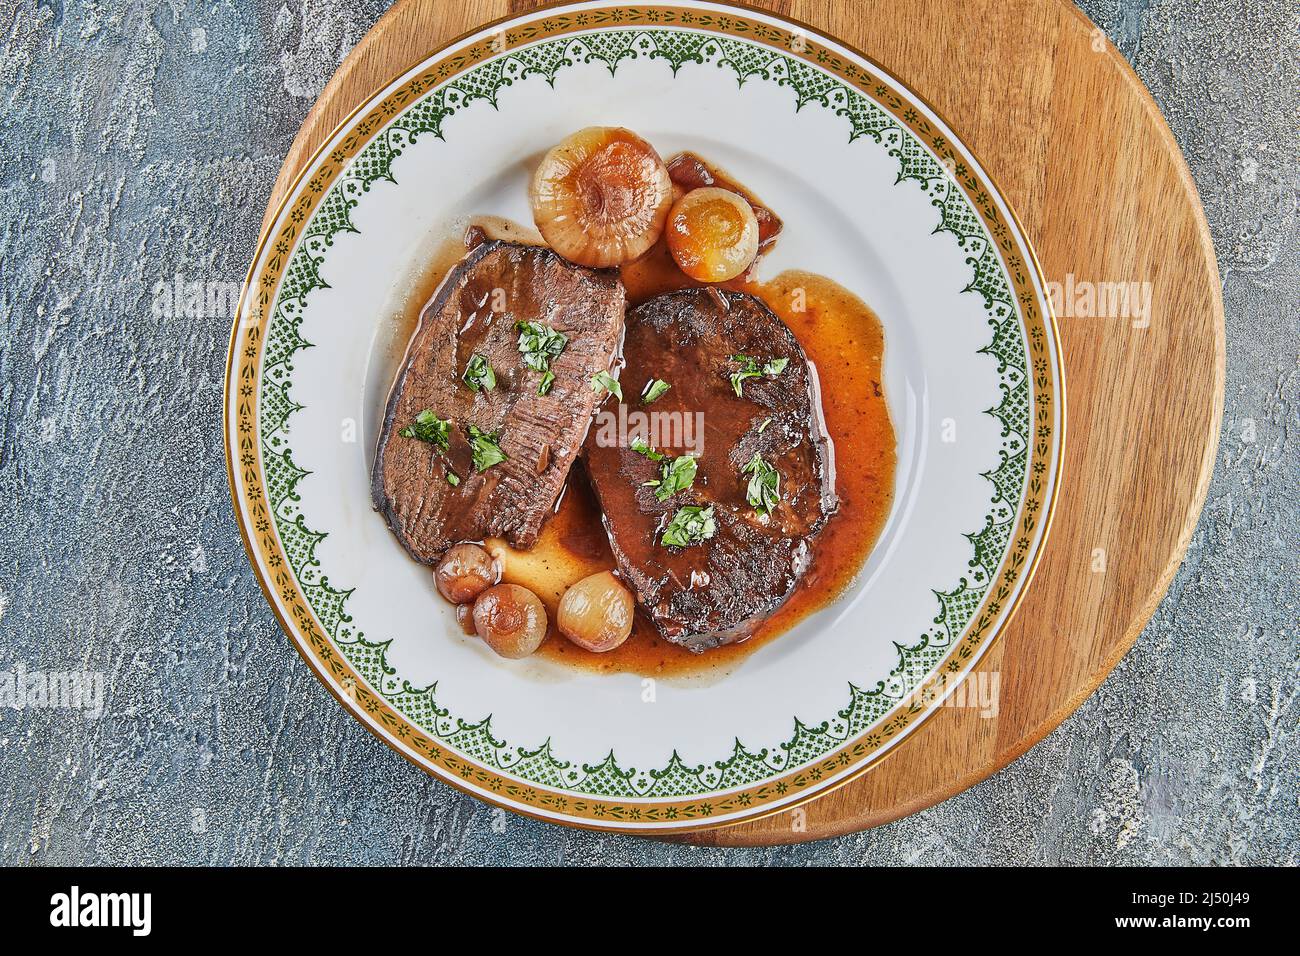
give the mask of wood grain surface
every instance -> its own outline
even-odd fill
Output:
[[[755,845],[818,839],[880,824],[932,805],[978,782],[1023,754],[1080,705],[1128,650],[1163,596],[1185,551],[1205,497],[1216,451],[1223,404],[1224,324],[1217,266],[1202,208],[1182,156],[1153,100],[1120,54],[1068,0],[767,0],[753,5],[806,23],[867,54],[932,104],[975,152],[1021,220],[1050,282],[1150,282],[1150,324],[1138,328],[1130,318],[1060,317],[1067,395],[1066,458],[1054,525],[1037,575],[1015,618],[976,670],[999,673],[1000,701],[995,718],[971,708],[943,708],[867,774],[797,810],[685,837],[707,845]],[[448,41],[502,16],[544,5],[526,0],[399,0],[347,57],[310,112],[284,162],[268,206],[267,220],[319,144],[364,99]]]

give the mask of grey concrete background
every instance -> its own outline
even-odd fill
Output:
[[[1081,6],[1108,32],[1154,93],[1187,157],[1208,211],[1223,278],[1228,330],[1227,408],[1215,480],[1188,558],[1150,626],[1100,691],[1028,756],[974,789],[916,816],[863,834],[805,846],[747,851],[704,850],[573,831],[512,817],[498,834],[491,810],[413,769],[342,712],[287,646],[252,577],[230,513],[219,422],[228,318],[155,319],[149,291],[160,278],[241,280],[273,178],[305,113],[342,58],[387,7],[383,0],[263,0],[195,2],[0,0],[0,300],[3,316],[0,471],[0,671],[91,669],[107,674],[107,713],[95,722],[59,710],[0,710],[0,863],[141,863],[1037,863],[1297,863],[1300,853],[1297,710],[1298,381],[1297,121],[1300,9],[1289,0],[1089,0]]]

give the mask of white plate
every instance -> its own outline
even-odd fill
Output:
[[[433,57],[377,94],[332,136],[301,176],[261,242],[231,347],[226,425],[233,497],[255,570],[284,628],[323,681],[364,724],[409,759],[463,789],[521,812],[582,826],[657,831],[692,829],[762,815],[825,791],[865,769],[915,728],[997,637],[1032,574],[1046,532],[1061,452],[1064,392],[1055,331],[1034,256],[1004,201],[950,128],[913,94],[857,53],[768,15],[700,2],[651,8],[598,2],[548,9],[497,24]],[[665,155],[690,147],[729,170],[778,210],[788,226],[763,272],[805,267],[832,277],[869,303],[883,321],[886,345],[884,386],[899,443],[894,507],[878,544],[849,594],[749,656],[721,681],[659,683],[649,695],[640,676],[585,674],[540,658],[506,662],[460,632],[426,569],[408,559],[370,505],[368,476],[391,368],[391,313],[432,244],[468,215],[494,214],[528,222],[526,180],[539,154],[567,134],[590,124],[636,129]]]

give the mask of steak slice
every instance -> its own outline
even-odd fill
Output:
[[[624,431],[602,424],[588,435],[583,458],[603,512],[606,529],[622,578],[633,588],[640,604],[666,639],[699,652],[744,638],[787,600],[810,562],[810,541],[839,506],[834,487],[833,446],[823,423],[817,374],[790,330],[765,304],[750,295],[694,288],[655,297],[628,313],[621,384],[630,405],[619,412]],[[638,437],[663,454],[675,456],[700,450],[694,484],[661,502],[651,481],[661,478],[661,464],[631,446]],[[682,506],[712,507],[717,531],[708,541],[683,547],[663,545],[664,531]],[[750,477],[743,471],[756,453],[780,473],[780,500],[766,517],[746,500]],[[730,377],[742,367],[734,355],[750,356],[762,364],[776,358],[789,360],[782,372],[743,379],[738,397]],[[670,389],[648,405],[637,401],[654,378],[668,382]]]
[[[501,535],[515,548],[530,549],[548,518],[587,433],[597,399],[589,383],[595,373],[608,370],[618,359],[623,332],[624,291],[615,271],[599,271],[572,265],[547,248],[487,239],[472,249],[449,273],[423,312],[388,400],[372,474],[372,500],[405,549],[418,561],[432,565],[452,543]],[[537,394],[544,374],[527,366],[520,351],[518,321],[543,322],[568,337],[563,351],[549,362],[554,380],[547,395]],[[449,423],[448,448],[400,434],[426,409]],[[480,472],[475,469],[468,427],[495,434],[506,459]],[[472,357],[485,357],[496,377],[495,389],[474,390],[462,380]]]

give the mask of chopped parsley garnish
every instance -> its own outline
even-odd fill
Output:
[[[448,484],[453,487],[459,486],[461,479],[455,472],[449,469],[446,473],[446,479]]]
[[[643,392],[642,399],[642,404],[649,404],[654,402],[671,388],[670,384],[660,379],[652,379]]]
[[[747,379],[761,376],[756,360],[748,356],[742,354],[730,356],[730,360],[740,364],[741,368],[730,375],[730,379],[733,389],[738,397],[743,396],[743,382]]]
[[[493,466],[507,460],[507,456],[503,453],[498,444],[500,432],[492,434],[487,433],[470,424],[467,429],[470,437],[470,442],[474,467],[480,473]]]
[[[426,409],[418,414],[413,424],[407,426],[398,432],[401,437],[413,438],[436,445],[445,450],[449,448],[449,436],[450,422],[436,417],[432,410]]]
[[[662,453],[655,451],[643,438],[637,437],[632,440],[629,447],[634,451],[647,457],[655,461],[663,461],[665,457]]]
[[[568,338],[562,333],[543,323],[522,321],[515,326],[519,332],[518,348],[526,365],[536,371],[544,372],[549,369],[551,361],[559,356],[567,345]]]
[[[496,376],[486,357],[476,353],[471,358],[461,379],[474,391],[490,391],[496,387]]]
[[[701,543],[712,538],[717,533],[713,507],[691,506],[684,506],[679,508],[661,536],[661,543],[666,546],[685,547]]]
[[[550,369],[550,363],[563,352],[568,342],[567,336],[548,325],[539,322],[521,321],[515,326],[519,332],[518,347],[526,366],[543,374],[537,393],[544,396],[549,393],[555,380],[555,375]]]
[[[620,402],[624,401],[620,383],[607,372],[602,371],[597,373],[592,377],[590,384],[593,391],[598,393],[603,389],[607,392],[616,396]]]
[[[774,466],[764,461],[759,454],[755,453],[752,459],[742,470],[742,475],[750,475],[746,496],[747,501],[760,514],[769,515],[775,508],[780,499],[779,489],[781,476]]]
[[[764,377],[774,378],[780,375],[789,364],[789,358],[773,358],[761,364],[759,359],[743,354],[730,355],[730,360],[740,366],[738,370],[730,374],[730,379],[733,389],[738,397],[743,397],[743,384],[746,379]]]
[[[697,474],[697,460],[694,456],[688,455],[671,458],[660,455],[661,465],[660,478],[646,482],[646,486],[656,487],[656,498],[662,502],[677,493],[691,487]]]

